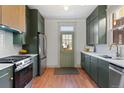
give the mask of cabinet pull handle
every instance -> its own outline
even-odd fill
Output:
[[[13,77],[10,77],[10,80],[13,80]]]
[[[1,76],[0,75],[0,79],[8,75],[10,73],[7,73]]]

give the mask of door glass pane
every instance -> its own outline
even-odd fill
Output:
[[[69,35],[69,39],[72,39],[72,35]]]
[[[63,34],[62,37],[62,48],[65,50],[72,50],[72,35],[70,34],[65,34],[67,35]]]

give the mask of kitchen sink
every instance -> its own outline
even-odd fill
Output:
[[[107,55],[100,55],[100,57],[112,59],[112,57]]]
[[[107,55],[100,55],[100,57],[101,57],[114,60],[124,60],[124,57],[114,57]]]

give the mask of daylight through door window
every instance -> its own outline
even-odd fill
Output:
[[[65,32],[70,31],[74,31],[74,26],[61,26],[60,29],[60,31],[67,31]]]

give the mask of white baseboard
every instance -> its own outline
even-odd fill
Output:
[[[80,68],[81,68],[81,65],[80,64],[76,64],[75,67]]]
[[[47,65],[47,68],[59,68],[61,66],[55,65]],[[73,67],[81,68],[80,64],[77,64]]]
[[[48,68],[57,68],[61,66],[55,65],[47,65]]]

